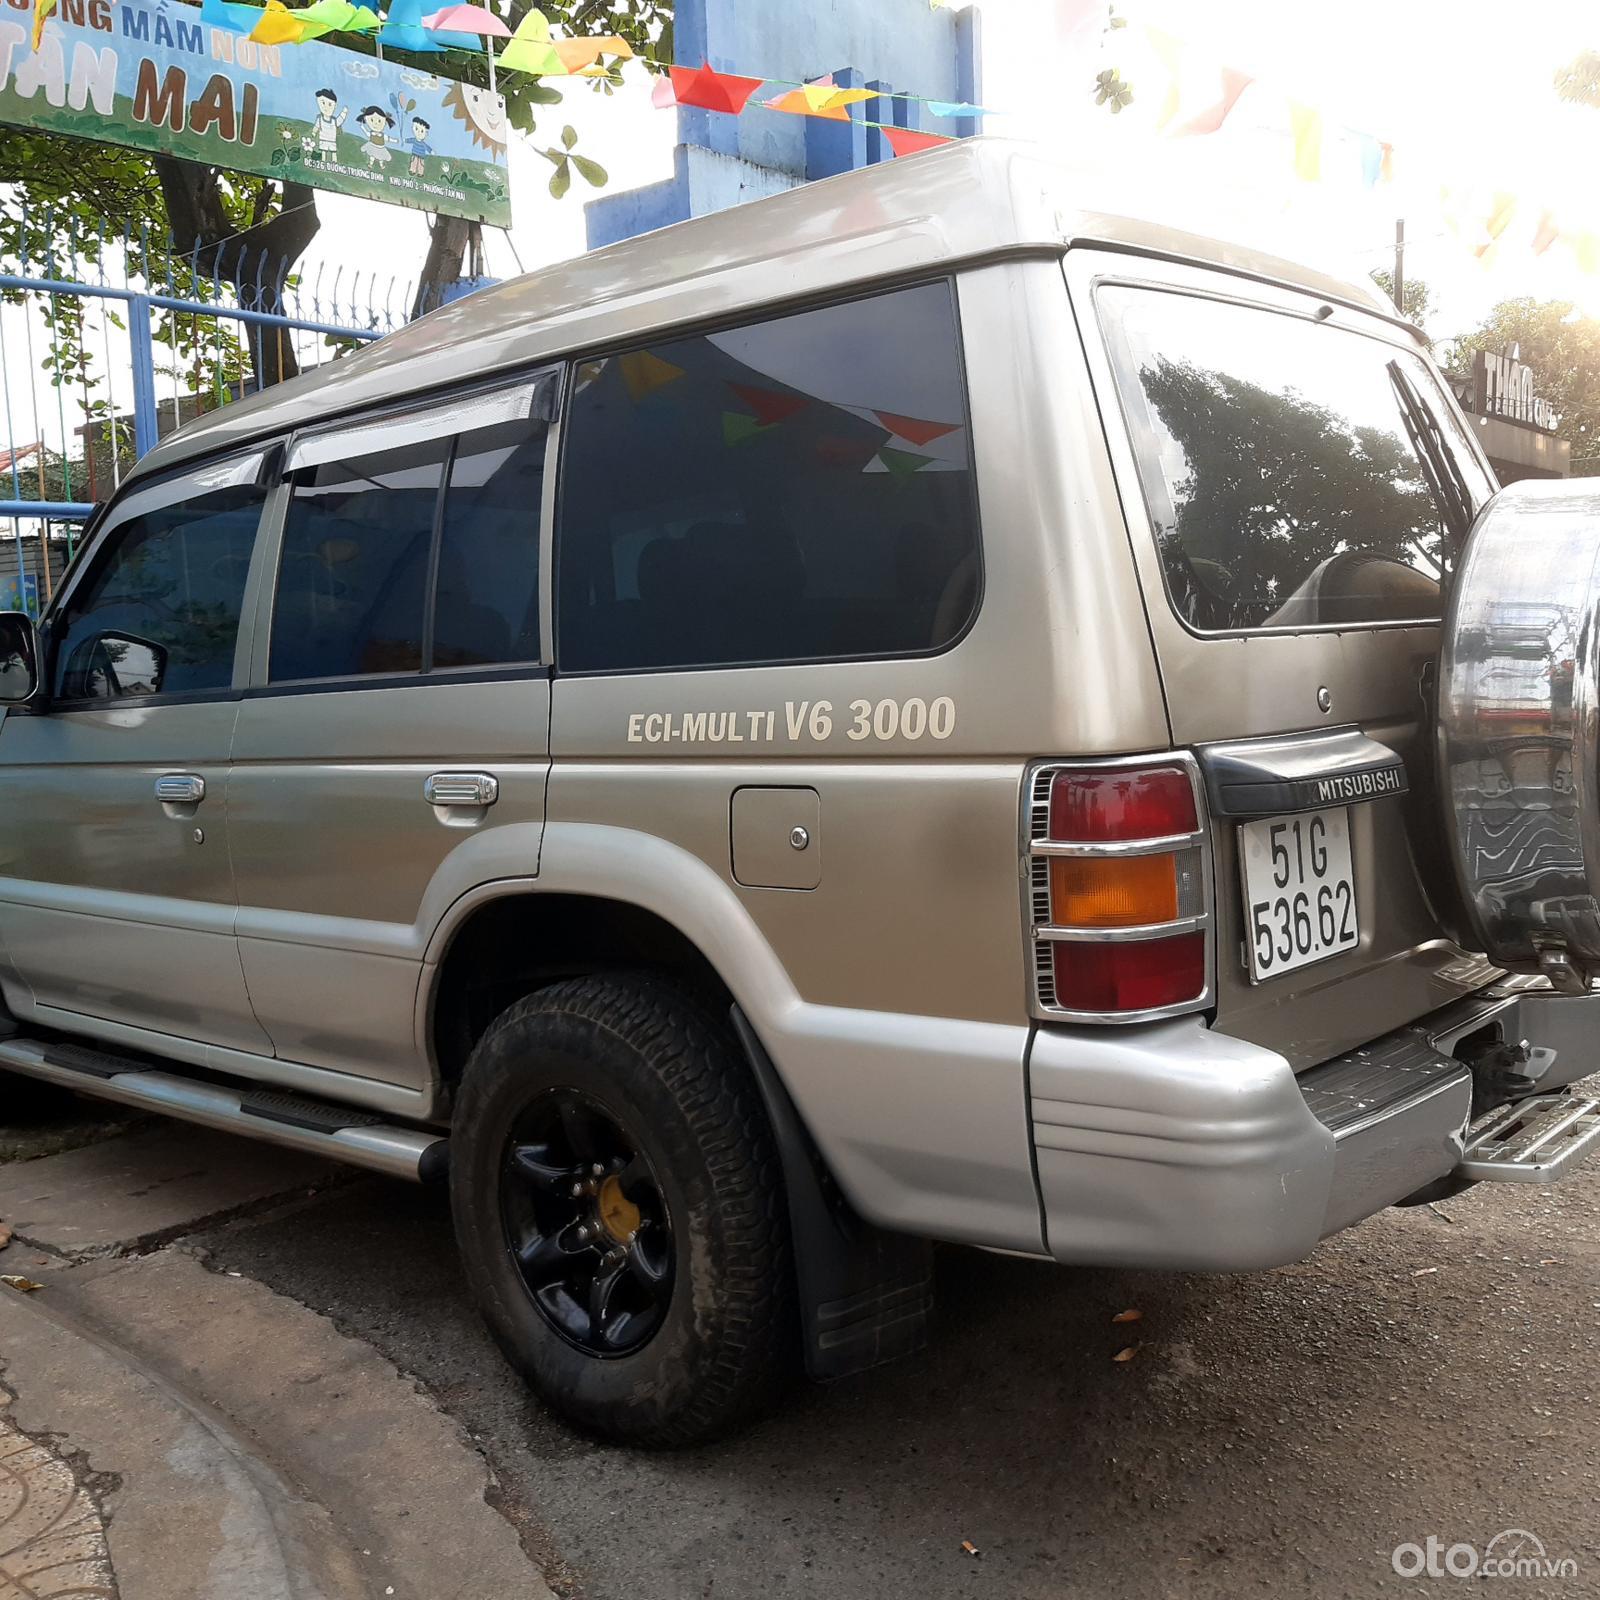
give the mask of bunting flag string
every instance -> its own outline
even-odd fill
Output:
[[[1439,202],[1446,226],[1481,262],[1493,261],[1520,214],[1529,219],[1526,241],[1533,254],[1543,256],[1559,241],[1570,250],[1574,263],[1585,273],[1600,273],[1600,231],[1575,229],[1548,206],[1528,209],[1512,193],[1442,186]],[[1145,23],[1140,30],[1148,45],[1164,87],[1154,119],[1155,131],[1174,137],[1214,134],[1221,129],[1254,79],[1251,75],[1207,61],[1204,71],[1186,70],[1189,44],[1160,28]],[[1361,186],[1369,192],[1396,179],[1396,145],[1365,130],[1334,122],[1318,107],[1285,96],[1291,169],[1298,181],[1328,182],[1329,152],[1342,142],[1352,146]],[[1178,121],[1186,88],[1220,72],[1222,94],[1186,121]]]
[[[601,76],[635,54],[627,40],[615,35],[556,39],[543,12],[530,8],[514,31],[485,6],[458,0],[423,16],[421,0],[390,0],[386,16],[351,0],[318,0],[293,8],[284,1],[199,0],[203,23],[271,47],[293,45],[341,32],[371,35],[379,46],[428,55],[463,49],[487,54],[492,88],[496,69],[540,77]],[[763,87],[779,92],[756,103],[765,109],[838,121],[853,121],[848,108],[875,99],[920,105],[935,119],[975,121],[993,113],[971,101],[943,100],[900,91],[835,85],[830,76],[807,82],[718,71],[705,62],[699,69],[673,65],[653,86],[652,101],[659,109],[683,105],[739,116]],[[949,136],[866,120],[861,125],[881,129],[895,154],[908,154],[949,141]],[[34,27],[39,32],[59,0],[35,0]],[[493,42],[505,41],[497,55]]]

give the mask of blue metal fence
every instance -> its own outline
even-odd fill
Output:
[[[82,525],[136,458],[184,421],[253,392],[289,372],[335,360],[406,321],[415,297],[412,283],[324,264],[287,264],[224,247],[181,251],[142,232],[82,231],[46,215],[32,216],[6,211],[3,236],[13,247],[0,253],[0,427],[0,604],[36,611],[48,601],[75,551]]]

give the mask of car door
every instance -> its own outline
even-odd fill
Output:
[[[449,904],[484,880],[535,875],[547,779],[549,680],[541,621],[540,555],[557,378],[553,373],[296,436],[287,455],[285,510],[275,537],[275,581],[263,589],[250,684],[241,706],[227,799],[240,898],[240,952],[257,1015],[283,1059],[421,1089],[430,1069],[414,1018],[426,946]]]
[[[269,1048],[246,993],[233,927],[236,904],[227,840],[225,776],[250,642],[240,627],[253,584],[253,553],[265,498],[262,453],[254,451],[131,490],[111,511],[93,549],[47,621],[43,697],[0,723],[0,933],[17,981],[4,997],[22,1015],[52,1026],[116,1037],[158,1049],[171,1038],[256,1052]]]

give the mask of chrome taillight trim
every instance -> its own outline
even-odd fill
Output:
[[[1038,839],[1030,841],[1030,853],[1036,856],[1123,858],[1166,853],[1174,853],[1197,846],[1202,842],[1203,836],[1199,831],[1144,840],[1111,842],[1099,844],[1054,841]]]
[[[1189,751],[1168,751],[1100,759],[1036,761],[1025,772],[1019,834],[1023,927],[1030,960],[1030,1013],[1038,1020],[1122,1025],[1193,1014],[1214,1005],[1216,980],[1215,887],[1205,791],[1198,763]],[[1110,857],[1190,852],[1197,854],[1199,890],[1204,906],[1167,923],[1126,928],[1061,927],[1048,922],[1049,859],[1053,856]],[[1050,783],[1057,772],[1096,772],[1122,768],[1145,769],[1162,767],[1180,767],[1188,774],[1200,827],[1193,833],[1105,845],[1068,844],[1047,839]],[[1104,1012],[1073,1009],[1055,1003],[1053,947],[1061,943],[1087,943],[1159,939],[1198,931],[1204,935],[1204,987],[1193,999],[1169,1006],[1133,1011]]]
[[[1212,919],[1208,911],[1160,923],[1123,926],[1066,926],[1044,925],[1034,928],[1034,938],[1046,942],[1141,942],[1181,935],[1207,926]]]

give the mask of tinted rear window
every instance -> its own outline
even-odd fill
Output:
[[[577,365],[564,458],[558,540],[558,656],[567,670],[683,667],[924,653],[946,646],[964,629],[978,600],[980,568],[968,422],[952,287],[941,283],[643,348]]]
[[[1441,412],[1436,386],[1420,361],[1384,342],[1295,316],[1173,293],[1106,286],[1097,293],[1169,594],[1178,615],[1196,630],[1231,631],[1436,619],[1445,547],[1441,519],[1406,428],[1395,384],[1395,367]]]

